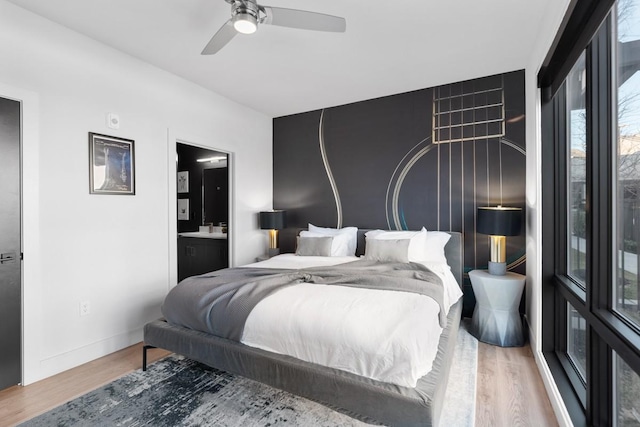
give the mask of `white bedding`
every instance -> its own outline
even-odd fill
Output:
[[[431,297],[405,292],[319,285],[305,283],[280,290],[261,301],[251,312],[246,322],[241,342],[247,345],[350,372],[381,381],[407,387],[415,387],[418,379],[430,371],[437,352],[438,341],[442,330],[438,321],[439,306]],[[285,268],[295,269],[335,265],[356,260],[358,257],[306,257],[286,254],[244,267]],[[427,266],[441,277],[446,288],[444,305],[448,309],[462,294],[448,266],[444,264]]]
[[[311,256],[298,256],[294,254],[283,254],[268,259],[264,261],[254,263],[242,266],[243,267],[277,268],[290,269],[300,269],[316,267],[329,266],[341,264],[358,260],[359,258],[355,256],[339,256],[333,257]]]
[[[297,256],[294,254],[282,254],[263,261],[241,266],[245,267],[275,268],[282,269],[299,269],[337,265],[358,260],[360,258],[355,256],[333,257],[309,256]],[[444,303],[447,314],[450,307],[463,295],[462,291],[449,267],[446,263],[426,262],[421,264],[423,264],[439,276],[445,286]]]

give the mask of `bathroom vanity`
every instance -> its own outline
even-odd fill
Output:
[[[200,232],[187,232],[178,234],[178,282],[187,277],[193,276],[228,267],[228,256],[227,233],[199,231]]]

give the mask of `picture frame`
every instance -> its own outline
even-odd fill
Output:
[[[190,215],[189,210],[189,199],[179,199],[177,200],[178,210],[178,220],[189,220]]]
[[[126,139],[112,136],[89,132],[89,174],[90,194],[125,195],[135,195],[135,159],[134,140]]]
[[[182,172],[177,172],[177,193],[189,193],[189,172],[187,171],[180,171]]]

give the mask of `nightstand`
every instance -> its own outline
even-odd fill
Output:
[[[483,342],[504,347],[522,346],[524,342],[522,324],[519,311],[519,307],[525,283],[525,276],[516,273],[508,272],[503,276],[489,274],[486,270],[474,270],[469,272],[469,275],[476,298],[476,306],[473,314],[471,332],[477,339]]]

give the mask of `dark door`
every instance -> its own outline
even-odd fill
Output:
[[[211,223],[218,226],[221,222],[228,223],[228,168],[205,169],[203,170],[204,192],[205,216],[204,223]]]
[[[0,98],[0,390],[21,382],[21,218],[20,157],[20,103],[16,101]]]

